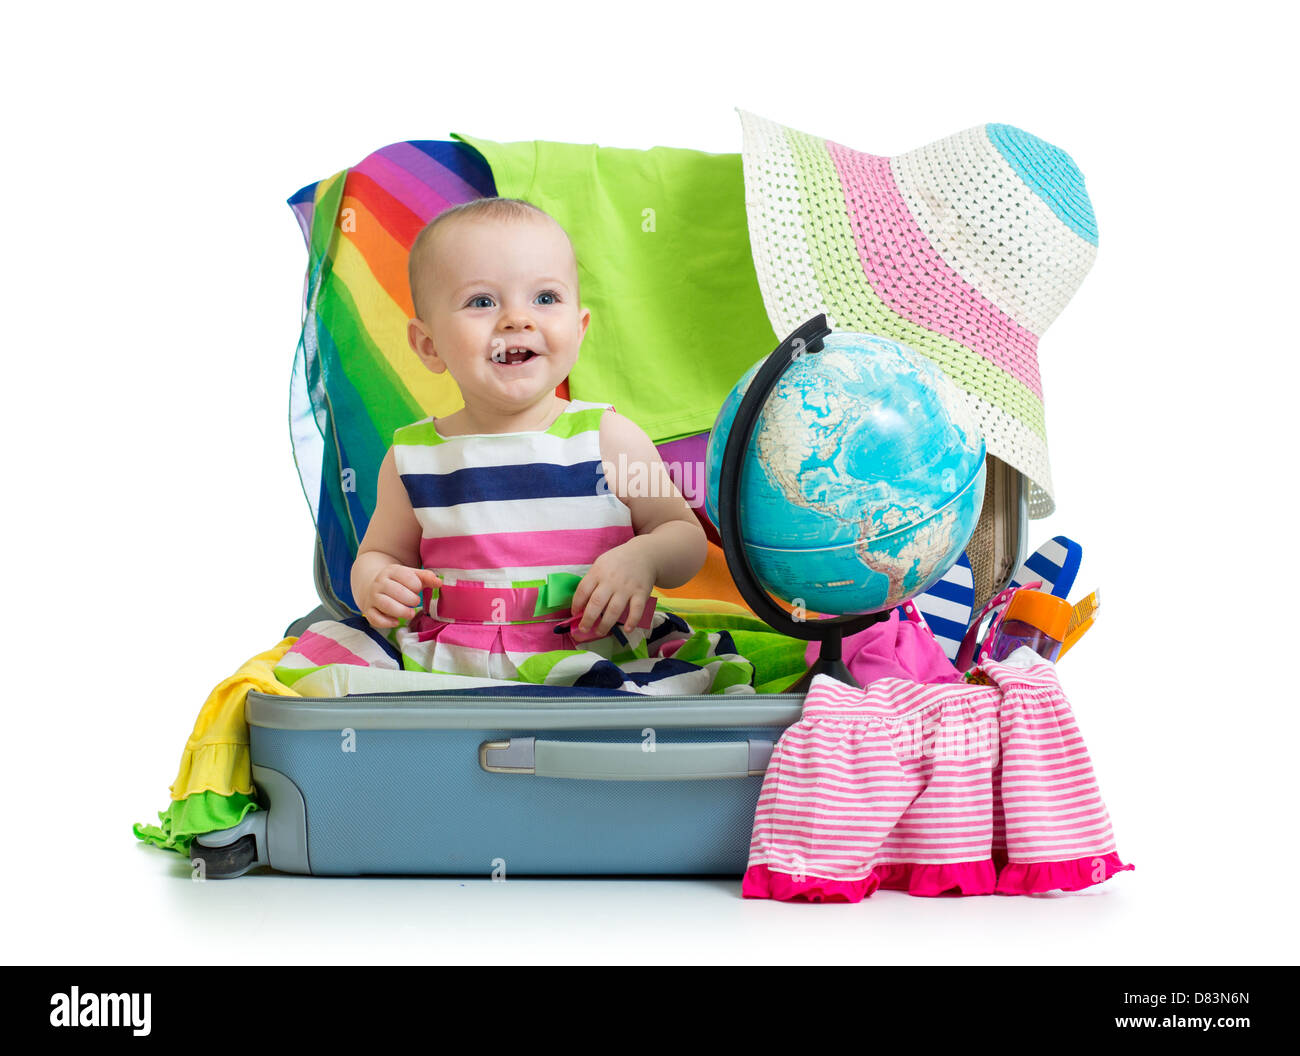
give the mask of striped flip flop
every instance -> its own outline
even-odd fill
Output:
[[[1020,567],[1010,580],[1009,587],[1019,587],[1036,579],[1042,582],[1041,590],[1061,598],[1067,598],[1076,578],[1082,558],[1082,547],[1065,536],[1056,536],[1038,548]]]
[[[899,607],[900,618],[926,626],[939,644],[950,661],[954,661],[973,615],[974,595],[973,575],[967,555],[964,551],[953,566],[927,591]]]

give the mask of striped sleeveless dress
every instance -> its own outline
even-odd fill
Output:
[[[441,674],[661,694],[753,693],[753,665],[737,654],[729,633],[693,631],[681,616],[658,608],[647,626],[624,632],[617,623],[606,636],[576,643],[570,633],[572,589],[601,554],[635,537],[630,510],[604,483],[600,445],[600,419],[613,404],[572,400],[548,429],[516,433],[443,436],[431,417],[398,429],[392,438],[395,464],[421,528],[421,565],[438,573],[443,587],[425,590],[421,611],[403,626],[379,632],[361,618],[312,624],[276,670],[285,683],[331,661]],[[473,603],[491,587],[492,606]]]

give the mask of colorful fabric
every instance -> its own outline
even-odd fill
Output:
[[[648,627],[634,627],[625,634],[617,625],[603,637],[577,643],[570,627],[572,588],[599,556],[635,537],[629,508],[603,485],[599,422],[611,404],[572,400],[546,431],[443,437],[432,416],[396,430],[393,440],[394,461],[422,530],[420,555],[423,566],[438,573],[444,586],[425,590],[421,611],[408,623],[381,634],[359,619],[313,623],[277,667],[277,675],[289,685],[331,662],[551,685],[595,686],[644,693],[754,693],[754,670],[726,631],[694,632],[682,617],[656,610]],[[507,588],[518,608],[478,620],[462,598],[453,610],[441,604],[443,593],[485,586]]]
[[[1134,867],[1118,860],[1108,812],[1101,799],[1086,748],[1052,665],[1040,664],[1027,668],[989,662],[982,669],[994,685],[924,685],[902,679],[882,678],[861,691],[824,675],[814,676],[799,722],[788,728],[774,748],[758,800],[749,861],[742,888],[745,897],[814,901],[858,901],[882,886],[920,895],[1028,894],[1051,890],[1077,890]]]
[[[724,602],[708,600],[661,598],[660,607],[685,617],[694,632],[727,632],[730,636],[736,652],[754,666],[754,689],[760,694],[787,692],[807,672],[806,643],[802,640],[780,634],[756,616]]]
[[[892,158],[869,155],[738,110],[744,134],[743,158],[750,236],[760,289],[775,332],[786,335],[820,312],[833,328],[870,332],[902,341],[933,360],[969,395],[990,453],[1030,479],[1029,516],[1046,517],[1054,509],[1037,349],[1038,340],[1081,284],[1096,255],[1097,229],[1082,175],[1066,152],[1012,126],[989,123]]]
[[[450,375],[430,373],[408,348],[406,325],[413,313],[407,278],[408,251],[421,227],[448,207],[495,193],[490,171],[476,152],[462,144],[428,141],[394,143],[371,154],[358,164],[300,190],[288,200],[303,229],[309,254],[301,330],[291,385],[290,428],[301,483],[317,527],[331,588],[343,603],[351,607],[350,567],[374,508],[379,467],[394,429],[425,414],[448,414],[460,408],[459,392]]]
[[[178,800],[197,792],[210,791],[225,795],[236,792],[248,794],[253,791],[247,726],[244,720],[244,704],[249,691],[286,696],[298,696],[275,677],[274,667],[297,641],[290,637],[243,663],[234,674],[214,687],[201,709],[183,752],[177,777],[171,786],[171,799]]]
[[[887,618],[843,639],[841,645],[841,656],[854,680],[863,687],[883,678],[904,679],[920,683],[946,683],[960,681],[962,677],[945,654],[943,648],[923,621],[903,619],[901,610],[896,608],[890,612]],[[805,668],[811,665],[820,654],[821,642],[808,642],[805,655]]]
[[[670,476],[691,508],[701,517],[705,508],[707,479],[706,474],[706,460],[709,430],[658,445],[658,452]],[[704,514],[701,518],[707,529],[710,525]]]
[[[724,399],[741,374],[779,344],[760,296],[746,223],[745,186],[740,156],[666,147],[637,150],[543,141],[504,143],[453,133],[483,155],[500,196],[525,198],[554,217],[570,235],[578,259],[582,304],[592,310],[592,320],[569,381],[572,398],[613,401],[657,443],[711,429]]]
[[[752,614],[726,602],[703,599],[672,599],[659,597],[659,609],[683,616],[693,634],[726,632],[730,636],[735,652],[754,666],[753,685],[757,694],[784,693],[806,672],[805,642],[777,633]],[[510,693],[522,690],[519,681],[425,673],[397,668],[401,656],[385,641],[392,664],[385,667],[333,662],[299,675],[281,670],[281,677],[293,678],[293,688],[305,697],[332,698],[357,694],[428,692],[480,692],[495,689]],[[366,626],[361,632],[370,644],[383,638]],[[358,616],[343,623],[351,631],[364,621]]]
[[[193,836],[235,825],[250,810],[257,808],[252,780],[248,730],[244,715],[245,701],[250,690],[287,697],[300,695],[275,678],[274,669],[298,639],[290,637],[243,663],[234,674],[216,685],[201,708],[182,755],[177,776],[170,788],[172,802],[165,811],[159,813],[160,826],[135,824],[133,831],[139,839],[186,854]]]
[[[184,799],[172,802],[166,810],[159,813],[160,826],[135,824],[132,831],[140,839],[162,849],[188,856],[194,839],[207,833],[235,827],[249,811],[260,809],[251,795],[240,793],[224,795],[209,791],[192,794]]]

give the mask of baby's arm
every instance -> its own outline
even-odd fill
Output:
[[[397,472],[393,451],[390,447],[381,465],[378,481],[376,507],[352,567],[351,584],[355,601],[368,622],[375,628],[392,628],[415,615],[421,603],[420,592],[423,587],[441,585],[441,579],[433,572],[423,568],[419,547],[422,533],[406,490]]]
[[[572,613],[584,612],[580,629],[605,635],[627,607],[628,611],[627,631],[637,624],[655,586],[672,588],[687,583],[707,560],[707,539],[701,526],[665,468],[654,444],[639,426],[611,409],[601,417],[600,443],[605,478],[613,494],[628,506],[636,537],[600,556],[575,590]]]

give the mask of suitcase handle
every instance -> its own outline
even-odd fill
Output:
[[[774,742],[754,739],[709,743],[620,742],[616,743],[545,740],[532,737],[520,737],[482,743],[478,749],[481,769],[496,773],[583,780],[688,780],[750,777],[764,775]]]

